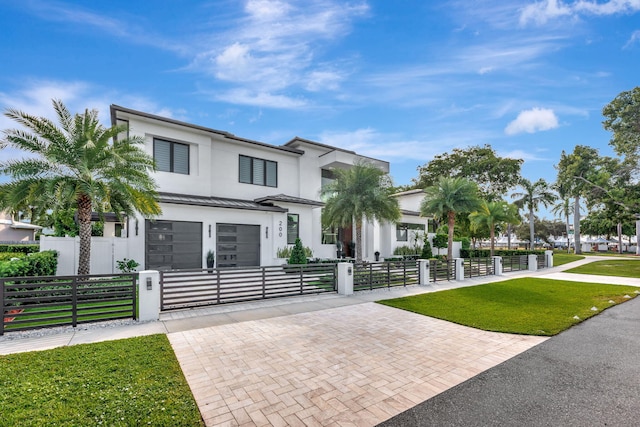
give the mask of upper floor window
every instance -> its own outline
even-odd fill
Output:
[[[154,145],[153,149],[154,153],[154,158],[158,170],[161,171],[185,174],[189,175],[189,145],[160,139],[154,139]]]
[[[277,187],[277,162],[240,155],[239,158],[239,182],[272,187]]]
[[[397,223],[396,226],[396,241],[409,241],[409,230],[413,230],[415,235],[415,232],[425,232],[425,225],[423,224],[401,223]]]

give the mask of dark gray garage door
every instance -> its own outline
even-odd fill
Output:
[[[226,224],[217,224],[217,251],[216,255],[217,261],[216,265],[221,268],[226,267],[253,266],[260,266],[260,225]]]
[[[202,222],[168,221],[156,221],[146,220],[146,241],[145,260],[146,268],[159,270],[178,269],[202,268]]]

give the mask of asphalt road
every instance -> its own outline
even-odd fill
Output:
[[[611,308],[523,353],[380,424],[385,427],[404,426],[640,426],[640,297]]]

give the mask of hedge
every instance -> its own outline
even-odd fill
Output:
[[[534,254],[538,255],[542,255],[546,252],[543,250],[494,250],[494,256],[514,256]],[[483,258],[490,257],[490,249],[460,249],[460,257],[465,258]]]
[[[39,244],[0,244],[0,252],[17,252],[26,254],[31,253],[35,253],[39,252]]]
[[[42,276],[51,276],[56,274],[58,260],[57,259],[59,252],[51,250],[41,252],[32,253],[25,257],[14,261],[4,261],[0,262],[0,277]]]

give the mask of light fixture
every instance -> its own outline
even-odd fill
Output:
[[[208,225],[208,230],[209,238],[211,238],[211,234],[212,228],[211,224]]]
[[[269,236],[269,228],[267,225],[265,228],[265,236],[267,240]]]
[[[139,222],[136,218],[135,225],[135,235],[138,236],[139,226]]]

